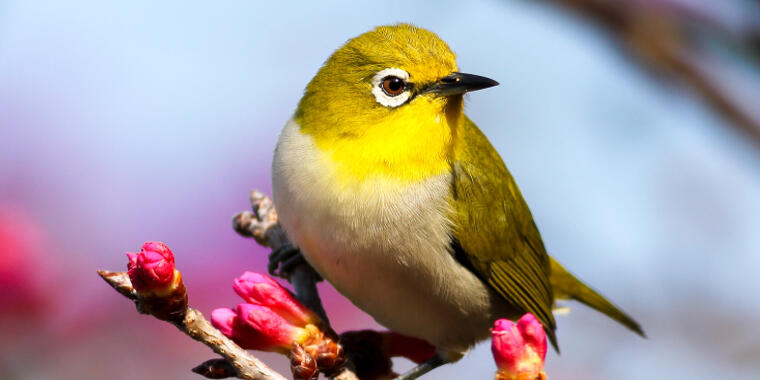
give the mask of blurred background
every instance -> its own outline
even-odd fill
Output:
[[[457,52],[460,70],[495,78],[501,86],[468,96],[467,112],[497,147],[520,185],[551,253],[573,272],[606,295],[641,322],[650,338],[643,340],[608,319],[577,304],[557,321],[562,354],[549,353],[546,370],[551,379],[758,379],[760,371],[760,187],[760,3],[749,0],[555,0],[533,1],[507,0],[361,3],[329,1],[306,3],[228,1],[37,2],[0,0],[0,379],[78,379],[199,378],[188,370],[214,354],[164,322],[137,314],[133,304],[110,289],[95,273],[97,269],[124,270],[127,251],[137,251],[145,240],[163,240],[174,250],[194,307],[204,312],[238,303],[230,282],[245,270],[265,271],[266,251],[232,232],[231,215],[248,208],[248,189],[270,190],[270,161],[278,132],[295,108],[305,86],[323,62],[345,40],[384,23],[410,22],[437,32]],[[491,379],[495,368],[486,342],[457,364],[443,367],[428,378]],[[325,305],[337,331],[378,327],[326,284],[321,285]],[[262,354],[263,359],[283,372],[288,367],[285,358]],[[409,368],[410,362],[398,362],[398,370]]]

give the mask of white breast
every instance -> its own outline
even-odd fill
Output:
[[[328,155],[319,150],[311,137],[300,132],[299,126],[291,119],[281,132],[273,163],[273,188],[275,205],[281,222],[293,242],[300,247],[308,262],[341,293],[380,323],[395,331],[425,339],[436,345],[462,351],[487,335],[493,317],[493,295],[480,280],[454,260],[449,250],[450,228],[446,218],[451,175],[447,173],[410,185],[389,179],[379,178],[346,184],[338,180],[335,164]]]

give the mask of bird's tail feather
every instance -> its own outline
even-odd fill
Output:
[[[647,337],[639,324],[632,318],[623,312],[617,307],[602,296],[579,280],[555,260],[551,257],[551,274],[550,279],[554,294],[555,300],[560,299],[574,299],[604,314],[625,326],[643,337]]]

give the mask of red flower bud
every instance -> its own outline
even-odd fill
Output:
[[[319,318],[309,309],[294,298],[292,294],[268,275],[245,271],[240,277],[234,279],[233,288],[236,293],[248,303],[262,305],[269,308],[286,319],[294,325],[302,327],[308,324],[319,325]]]
[[[380,333],[383,339],[383,346],[389,357],[404,357],[418,364],[425,362],[435,354],[435,347],[426,341],[421,339],[406,336],[390,331]]]
[[[146,242],[139,253],[127,253],[128,259],[128,274],[134,288],[138,293],[145,294],[164,295],[169,293],[177,284],[178,277],[175,267],[174,257],[170,249],[164,244],[160,242]]]
[[[127,273],[134,289],[137,293],[139,301],[138,306],[140,312],[150,314],[160,319],[175,322],[181,321],[187,310],[187,293],[180,273],[175,267],[174,257],[171,251],[165,244],[158,242],[146,242],[139,253],[127,253],[129,261]]]
[[[222,308],[213,310],[211,314],[212,324],[224,334],[243,348],[256,350],[278,352],[286,354],[290,351],[292,343],[304,341],[308,335],[306,330],[293,325],[284,318],[267,307],[261,305],[244,303],[237,306],[236,310]]]
[[[506,319],[497,320],[492,331],[492,352],[498,368],[497,379],[506,380],[532,380],[545,378],[543,371],[544,361],[547,349],[546,336],[542,325],[532,314],[527,313],[516,324]]]

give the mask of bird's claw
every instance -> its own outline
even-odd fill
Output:
[[[299,249],[290,244],[285,244],[273,250],[269,256],[268,271],[270,275],[288,279],[292,270],[300,264],[304,264],[308,265],[305,260]]]

